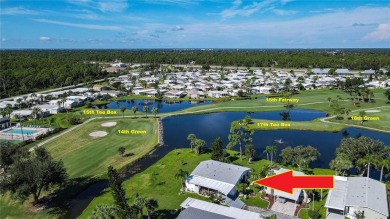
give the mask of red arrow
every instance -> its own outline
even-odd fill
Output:
[[[311,189],[334,189],[334,176],[297,176],[293,175],[293,171],[289,169],[289,171],[254,181],[253,183],[261,185],[268,187],[288,193],[292,194],[294,188]]]

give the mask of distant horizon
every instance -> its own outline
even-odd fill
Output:
[[[320,48],[0,48],[0,50],[199,50],[203,51],[220,50],[271,50],[335,50],[370,50],[389,50],[390,52],[390,47],[388,48],[381,48],[377,47],[367,48],[362,47],[362,48],[355,47],[347,48],[335,48],[337,47],[322,48],[318,47]]]
[[[227,0],[221,1],[207,0],[65,0],[47,1],[43,0],[23,1],[0,0],[0,49],[182,49],[186,48],[213,49],[285,49],[368,48],[390,48],[390,2],[383,0],[340,1],[332,0],[321,1],[293,0]]]

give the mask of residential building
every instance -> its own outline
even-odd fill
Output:
[[[6,118],[0,118],[0,130],[6,129],[10,127],[11,126],[11,122],[10,119]]]
[[[229,207],[216,204],[196,199],[188,197],[181,205],[182,210],[177,218],[180,219],[262,219],[263,217],[261,214],[241,209],[233,207]]]
[[[231,164],[229,164],[212,160],[208,160],[200,162],[198,166],[194,170],[185,181],[187,191],[194,192],[200,194],[206,194],[212,192],[216,195],[224,197],[233,197],[237,195],[235,187],[237,185],[242,181],[248,179],[249,168]]]
[[[389,215],[388,203],[386,189],[386,185],[373,179],[366,177],[347,177],[335,176],[334,185],[334,189],[329,191],[325,205],[326,211],[326,219],[343,219],[346,217],[354,219],[355,212],[361,212],[368,219],[387,219]]]

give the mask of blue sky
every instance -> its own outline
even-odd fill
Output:
[[[0,48],[121,48],[125,49],[138,48],[330,48],[390,48],[390,1],[384,0],[349,0],[345,1],[335,0],[267,0],[250,1],[242,0],[130,0],[126,1],[122,0],[31,0],[27,1],[19,0],[0,0]]]

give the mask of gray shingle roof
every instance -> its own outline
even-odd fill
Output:
[[[234,219],[234,218],[222,215],[207,211],[195,208],[189,207],[181,212],[178,216],[177,219]]]
[[[235,185],[239,180],[244,172],[251,170],[248,168],[236,165],[224,163],[216,161],[211,160],[207,160],[207,161],[200,162],[200,163],[194,170],[190,175],[200,176],[203,177],[223,182]]]

